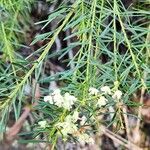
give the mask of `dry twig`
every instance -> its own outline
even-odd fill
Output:
[[[33,87],[35,87],[35,100],[36,100],[32,106],[26,106],[24,107],[24,111],[20,117],[15,123],[8,131],[5,135],[5,141],[11,144],[15,139],[16,139],[17,135],[21,129],[26,119],[30,113],[31,112],[31,108],[36,105],[37,105],[37,101],[40,97],[40,91],[39,84],[36,84],[35,80],[33,80]]]

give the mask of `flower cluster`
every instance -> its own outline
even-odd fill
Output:
[[[86,117],[84,116],[81,118],[79,118],[79,113],[80,112],[76,111],[72,114],[74,115],[69,115],[65,118],[64,122],[60,122],[55,125],[59,130],[63,136],[64,138],[68,138],[66,137],[70,134],[78,139],[78,141],[81,141],[79,142],[83,144],[88,143],[93,144],[94,142],[93,138],[90,137],[87,133],[83,133],[79,132],[78,123],[77,125],[77,120],[80,120],[82,125],[85,123],[86,119]]]
[[[84,145],[86,143],[94,144],[95,143],[92,137],[91,138],[88,134],[84,133],[82,135],[81,133],[79,137],[78,135],[78,141],[80,141],[80,143]]]
[[[46,128],[47,127],[47,123],[44,119],[44,121],[39,121],[38,124],[40,128]]]
[[[100,90],[99,90],[93,87],[90,87],[89,90],[89,95],[93,95],[98,97],[98,100],[96,105],[99,107],[106,105],[107,101],[107,100],[104,95],[108,95],[107,94],[112,96],[112,98],[116,100],[120,100],[122,95],[122,92],[119,90],[117,90],[113,92],[112,91],[109,86],[103,86],[103,88],[102,86]]]
[[[120,90],[116,90],[112,96],[113,100],[114,99],[120,100],[122,95],[122,92]]]
[[[44,101],[49,103],[58,107],[64,108],[66,110],[70,111],[70,114],[65,117],[62,122],[58,122],[54,125],[59,132],[60,130],[59,134],[63,135],[64,139],[67,139],[68,136],[71,135],[76,138],[79,142],[85,144],[85,143],[89,143],[93,144],[94,142],[93,138],[86,133],[87,131],[84,127],[88,125],[87,119],[84,115],[81,117],[79,117],[79,113],[76,109],[72,115],[71,114],[72,110],[72,106],[77,102],[77,98],[74,96],[69,94],[68,92],[63,95],[62,95],[60,90],[58,89],[56,89],[53,93],[49,95],[44,97]],[[93,87],[90,87],[89,90],[89,95],[90,99],[92,96],[96,101],[97,99],[96,106],[97,107],[101,107],[106,105],[108,101],[106,97],[106,95],[108,95],[112,97],[116,102],[120,100],[122,95],[122,92],[119,90],[110,89],[110,87],[108,86],[103,86],[99,90]],[[47,126],[47,122],[45,121],[41,121],[37,124],[42,128],[46,128]],[[83,128],[84,128],[84,130],[80,130]]]
[[[61,95],[61,91],[58,89],[56,89],[52,94],[44,97],[44,101],[46,102],[50,102],[48,103],[53,104],[59,107],[62,107],[68,110],[70,110],[74,104],[77,100],[77,98],[73,96],[68,93],[66,93],[63,95]]]
[[[60,122],[55,125],[55,126],[61,130],[61,134],[62,133],[64,137],[67,137],[68,134],[72,134],[76,132],[78,129],[77,124],[74,123],[78,120],[78,113],[76,110],[73,115],[69,115],[65,118],[64,122]]]

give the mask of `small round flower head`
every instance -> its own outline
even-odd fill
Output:
[[[45,121],[39,121],[38,124],[41,128],[46,128],[47,124],[47,122]]]
[[[84,116],[82,116],[81,120],[80,118],[81,122],[80,120],[80,125],[83,126],[87,120],[88,119]]]
[[[84,133],[83,134],[79,134],[78,137],[78,141],[82,144],[84,145],[86,143],[90,144],[94,144],[95,143],[93,138],[88,135],[89,134]]]
[[[64,100],[63,96],[60,94],[56,94],[58,95],[54,95],[53,98],[54,102],[56,106],[61,107],[63,106]]]
[[[75,101],[76,103],[77,99],[77,98],[73,96],[68,93],[65,93],[64,97],[66,101],[71,101],[69,102],[73,105]]]
[[[98,89],[91,87],[89,89],[89,94],[92,95],[98,95],[99,91]]]
[[[50,102],[48,103],[53,104],[53,101],[52,96],[48,95],[49,96],[44,96],[44,101],[46,102]]]
[[[66,137],[67,137],[68,134],[72,134],[78,131],[77,125],[74,123],[77,121],[78,117],[78,113],[76,112],[72,115],[74,116],[69,115],[66,117],[64,122],[57,123],[55,126],[59,128],[60,128],[61,132],[65,138]]]
[[[99,106],[100,107],[106,105],[106,103],[107,99],[103,96],[102,96],[98,99],[97,106]]]
[[[66,123],[63,125],[63,129],[61,131],[64,136],[67,136],[69,134],[73,134],[78,131],[77,125],[72,123],[68,124],[70,123]]]
[[[116,90],[118,91],[115,91],[112,97],[113,99],[117,99],[117,100],[121,99],[122,93],[120,90]]]
[[[65,93],[64,97],[64,101],[63,106],[64,108],[69,110],[73,107],[71,106],[75,104],[73,103],[77,101],[77,98],[73,96],[68,93]]]
[[[77,111],[76,110],[72,116],[72,121],[75,123],[79,118],[79,112]]]
[[[103,86],[102,88],[101,86],[101,91],[105,93],[103,94],[107,94],[111,95],[111,88],[110,90],[109,86]]]
[[[78,130],[76,124],[71,123],[73,122],[68,122],[66,121],[64,122],[55,124],[57,125],[54,125],[60,129],[62,134],[63,134],[64,137],[67,137],[68,134],[72,134]]]
[[[61,93],[60,89],[57,89],[53,91],[52,95],[60,95]]]
[[[68,93],[65,93],[63,97],[61,94],[61,93],[60,89],[58,89],[54,90],[54,91],[51,95],[47,96],[44,97],[44,101],[47,102],[51,103],[49,104],[54,104],[59,107],[62,107],[68,110],[69,110],[73,107],[71,106],[74,105],[74,102],[77,101],[77,98],[73,96]]]
[[[53,90],[55,91],[51,94],[55,105],[59,107],[62,107],[63,101],[64,103],[63,95],[62,97],[60,89],[55,89],[57,90]]]

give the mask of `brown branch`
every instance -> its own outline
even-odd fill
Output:
[[[122,145],[128,149],[131,150],[131,149],[134,150],[142,150],[142,149],[134,144],[135,143],[129,142],[129,141],[114,133],[109,130],[104,126],[101,125],[101,128],[100,128],[104,135],[105,135],[110,138],[115,142],[116,142],[121,145]]]
[[[5,142],[10,143],[10,144],[16,139],[17,135],[20,131],[26,119],[30,113],[32,109],[31,108],[36,105],[37,105],[37,100],[40,98],[41,94],[40,96],[40,91],[39,84],[36,84],[35,80],[33,80],[33,87],[35,87],[35,96],[34,96],[36,101],[30,106],[26,106],[25,105],[24,110],[21,116],[20,117],[10,129],[6,132],[5,137]]]
[[[12,143],[15,139],[17,136],[17,135],[21,129],[23,125],[31,110],[29,107],[25,107],[24,110],[24,111],[20,117],[17,121],[9,130],[6,134],[5,136],[5,140],[9,143]]]

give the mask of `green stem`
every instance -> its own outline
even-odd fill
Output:
[[[0,106],[0,109],[5,108],[11,101],[11,99],[15,97],[15,96],[21,88],[25,83],[29,77],[30,77],[32,73],[35,69],[36,68],[37,68],[40,62],[43,61],[44,57],[45,58],[51,47],[55,41],[56,38],[65,25],[67,23],[74,11],[74,8],[78,5],[78,1],[76,1],[72,7],[71,11],[68,14],[62,24],[63,25],[60,25],[54,35],[51,40],[46,47],[43,52],[40,56],[36,61],[36,62],[25,76],[23,80],[19,83],[11,94],[10,93],[9,99],[6,100],[4,104]]]

